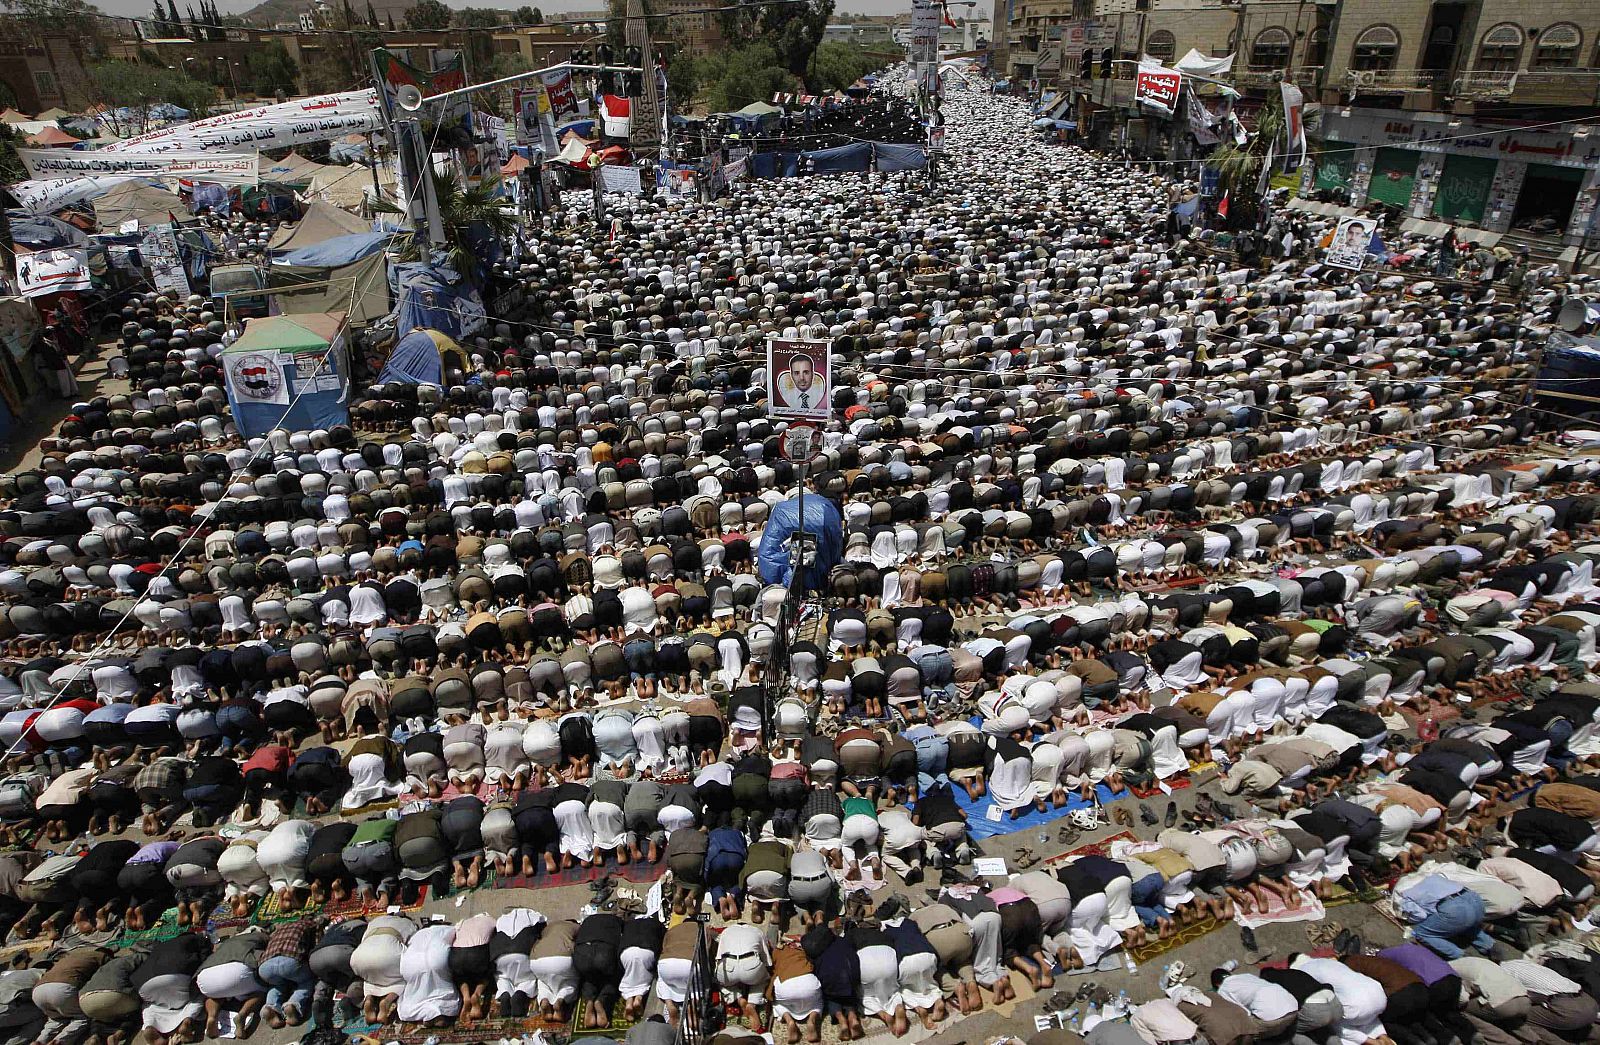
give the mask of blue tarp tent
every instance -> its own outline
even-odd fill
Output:
[[[273,251],[273,263],[294,266],[324,268],[342,268],[381,251],[387,246],[392,237],[386,232],[364,232],[330,238],[316,244],[296,249]]]
[[[10,212],[12,238],[16,244],[36,249],[53,248],[84,245],[88,238],[83,231],[59,219],[45,215],[33,215],[14,210]]]
[[[392,266],[390,276],[396,296],[396,333],[400,338],[417,329],[432,329],[456,339],[475,333],[486,323],[486,310],[478,293],[446,266],[425,266],[419,262]]]
[[[241,336],[224,350],[222,357],[228,397],[239,432],[247,439],[262,436],[279,427],[292,433],[349,424],[349,367],[345,312],[329,312],[262,317],[248,320]]]
[[[893,144],[880,144],[873,146],[877,168],[882,173],[920,169],[927,165],[927,153],[921,145]]]
[[[858,142],[843,146],[801,153],[800,168],[802,172],[821,174],[859,172],[865,172],[871,167],[873,148],[871,144]]]
[[[833,566],[841,560],[843,549],[842,519],[837,507],[829,500],[817,494],[804,497],[804,530],[815,540],[816,554],[803,579],[807,589],[819,588]],[[759,574],[765,582],[789,586],[793,573],[790,539],[801,528],[799,498],[781,502],[772,509],[757,551]]]
[[[454,340],[435,330],[416,329],[410,332],[396,343],[379,378],[379,383],[397,383],[442,385],[444,372],[447,367],[465,370],[467,362],[464,354]]]

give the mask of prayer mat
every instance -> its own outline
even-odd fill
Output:
[[[1325,916],[1324,904],[1310,891],[1302,890],[1300,907],[1292,909],[1280,898],[1275,895],[1270,896],[1267,910],[1246,912],[1235,903],[1235,921],[1242,926],[1254,929],[1266,925],[1302,921],[1321,921]]]
[[[276,892],[269,894],[257,907],[250,917],[252,923],[263,926],[281,924],[320,914],[323,910],[323,905],[314,903],[308,900],[302,908],[291,910],[282,910]]]
[[[124,947],[141,943],[152,943],[175,938],[187,932],[194,931],[196,926],[180,927],[177,922],[177,907],[165,910],[155,925],[145,930],[134,932],[125,929],[118,940],[118,947]]]
[[[621,1039],[636,1022],[624,1016],[624,1002],[619,998],[612,1008],[609,1017],[609,1022],[606,1026],[599,1028],[580,1026],[583,1006],[580,1002],[574,1005],[575,1013],[569,1029],[573,1041],[586,1035],[596,1035]]]
[[[1041,864],[1048,866],[1062,862],[1072,857],[1089,855],[1108,856],[1112,845],[1119,841],[1138,841],[1136,835],[1131,831],[1121,830],[1103,839],[1085,844],[1061,854],[1044,859]]]
[[[1130,953],[1137,964],[1143,965],[1168,952],[1175,948],[1196,941],[1226,924],[1213,917],[1208,916],[1187,926],[1180,926],[1176,932],[1166,939],[1152,938],[1143,946],[1131,949]]]

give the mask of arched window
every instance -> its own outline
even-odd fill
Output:
[[[1260,32],[1254,39],[1249,56],[1249,66],[1253,69],[1273,70],[1286,68],[1289,62],[1292,45],[1292,39],[1288,31],[1280,27],[1271,27]]]
[[[1351,65],[1355,70],[1385,72],[1393,70],[1398,52],[1400,40],[1397,32],[1391,27],[1384,25],[1375,25],[1367,28],[1357,38],[1353,48]]]
[[[1510,23],[1502,23],[1491,28],[1484,36],[1480,44],[1477,65],[1480,70],[1494,72],[1509,72],[1518,69],[1524,38],[1523,30],[1518,26]]]
[[[1544,30],[1536,40],[1532,66],[1536,69],[1566,69],[1574,66],[1581,47],[1582,37],[1578,28],[1570,23],[1559,23]]]
[[[1176,42],[1174,34],[1165,30],[1159,30],[1150,34],[1146,41],[1145,51],[1151,57],[1165,63],[1172,61],[1176,54]]]
[[[1325,63],[1328,40],[1328,30],[1322,26],[1310,31],[1307,41],[1304,58],[1304,65],[1312,67],[1320,67]]]

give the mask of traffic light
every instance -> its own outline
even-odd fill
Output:
[[[602,93],[615,95],[619,93],[618,77],[613,71],[603,70],[597,74],[599,80]],[[596,48],[596,65],[607,66],[615,64],[613,52],[609,44],[601,43]]]
[[[645,94],[644,85],[644,77],[642,72],[628,72],[623,75],[625,97],[641,97]],[[636,46],[628,46],[624,52],[623,64],[630,67],[642,67],[643,59],[642,49]]]

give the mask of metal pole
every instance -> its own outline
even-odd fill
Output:
[[[414,118],[406,121],[406,140],[402,149],[402,158],[406,166],[412,170],[416,191],[420,196],[421,207],[417,207],[418,199],[408,199],[407,204],[412,216],[415,240],[421,263],[426,266],[431,263],[430,248],[430,217],[433,195],[431,191],[432,165],[431,156],[425,152],[418,158],[415,154],[420,147],[423,139],[420,122]]]

